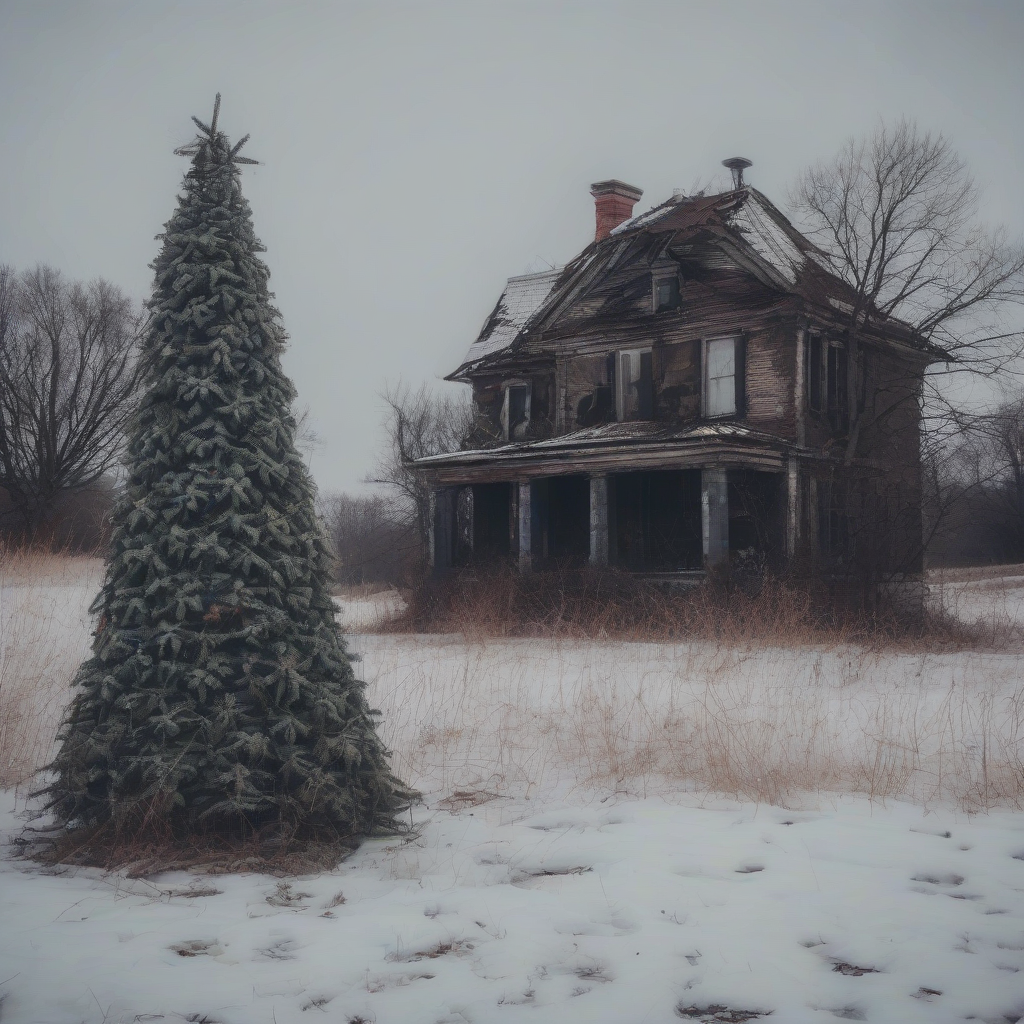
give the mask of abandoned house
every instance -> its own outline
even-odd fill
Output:
[[[697,574],[718,563],[752,558],[764,565],[802,557],[817,561],[833,572],[916,573],[921,567],[920,394],[925,367],[944,355],[904,324],[871,311],[860,317],[855,345],[849,336],[855,293],[767,198],[742,180],[749,161],[733,158],[733,189],[716,195],[674,196],[640,216],[632,216],[642,191],[615,179],[593,184],[597,230],[593,241],[565,268],[512,277],[462,364],[447,379],[472,385],[476,426],[467,448],[416,461],[433,494],[432,560],[436,570],[497,558],[514,559],[523,570],[561,564],[610,565],[642,573]]]

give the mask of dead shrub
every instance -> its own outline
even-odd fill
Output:
[[[458,570],[426,580],[410,593],[405,611],[383,626],[384,633],[457,633],[469,638],[506,638],[531,637],[666,642],[709,640],[737,646],[822,644],[907,645],[941,649],[987,646],[998,639],[941,614],[907,614],[879,600],[866,601],[860,589],[811,575],[738,577],[724,572],[711,573],[701,584],[685,587],[615,570],[567,568],[524,574],[508,564],[497,563],[484,567]]]

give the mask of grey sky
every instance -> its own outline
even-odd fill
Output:
[[[372,467],[380,437],[378,393],[385,381],[433,382],[457,366],[509,276],[568,260],[593,233],[592,181],[616,176],[646,190],[636,212],[720,173],[720,159],[739,153],[755,161],[747,179],[784,207],[786,186],[806,164],[833,153],[846,137],[870,130],[879,117],[911,116],[952,138],[985,190],[984,217],[1024,233],[1024,2],[874,3],[420,3],[49,3],[0,1],[0,261],[23,267],[46,261],[77,277],[105,276],[140,298],[148,293],[155,235],[171,212],[185,163],[170,151],[192,138],[190,115],[208,116],[215,91],[223,93],[222,125],[232,137],[253,134],[247,153],[265,163],[245,171],[245,185],[292,343],[284,362],[327,445],[313,460],[314,473],[324,489],[353,488]]]

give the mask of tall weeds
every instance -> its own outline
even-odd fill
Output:
[[[886,615],[831,611],[816,592],[779,579],[741,587],[722,581],[680,594],[613,573],[506,575],[461,574],[411,595],[409,610],[387,626],[391,635],[352,637],[372,703],[383,711],[381,727],[397,772],[427,793],[460,805],[496,794],[535,796],[592,786],[644,793],[675,791],[718,793],[778,805],[796,805],[821,793],[849,792],[921,802],[946,801],[971,812],[994,806],[1024,807],[1024,685],[1018,649],[1003,642],[1020,619],[999,612],[998,626],[965,628],[942,616],[908,624]],[[89,603],[96,592],[102,565],[96,560],[0,551],[0,787],[18,786],[51,757],[54,736],[71,693],[69,684],[90,643]],[[355,594],[356,603],[385,596]]]
[[[405,611],[381,626],[387,632],[454,633],[470,638],[534,637],[669,642],[695,638],[742,646],[765,644],[847,644],[937,648],[987,647],[1004,639],[1003,632],[986,632],[983,622],[970,628],[939,608],[911,615],[878,601],[868,602],[822,578],[789,578],[770,575],[744,578],[713,576],[699,586],[683,589],[623,572],[569,569],[524,574],[508,566],[497,564],[477,569],[467,569],[425,581],[410,594]]]
[[[96,559],[66,556],[45,550],[0,547],[0,789],[20,785],[51,758],[55,734],[71,695],[71,679],[88,650],[90,640],[87,608],[99,585],[101,563]]]

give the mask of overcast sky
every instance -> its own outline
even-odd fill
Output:
[[[291,342],[284,362],[326,443],[312,465],[322,489],[354,489],[371,469],[381,437],[379,392],[386,382],[435,382],[458,365],[509,276],[568,261],[593,237],[592,181],[616,176],[645,190],[637,213],[696,182],[725,184],[722,158],[740,154],[755,161],[747,179],[785,209],[785,189],[802,168],[887,118],[909,115],[952,139],[984,187],[984,217],[1024,233],[1024,2],[1005,2],[685,3],[315,3],[201,2],[0,2],[0,260],[22,268],[44,261],[80,278],[107,277],[140,299],[148,294],[156,234],[172,212],[185,163],[171,152],[193,136],[190,114],[208,118],[216,91],[223,93],[221,125],[233,138],[252,133],[246,153],[264,162],[243,175]]]

